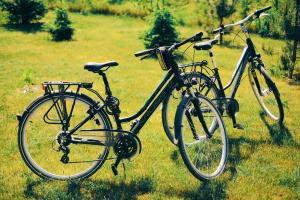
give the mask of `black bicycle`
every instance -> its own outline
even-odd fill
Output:
[[[203,65],[198,65],[199,62],[195,62],[189,65],[196,67],[188,74],[193,74],[192,77],[197,79],[197,91],[203,95],[208,97],[213,100],[214,103],[218,108],[221,114],[225,113],[233,120],[233,127],[243,129],[242,125],[237,123],[235,115],[239,110],[239,106],[238,101],[234,98],[242,79],[243,74],[249,62],[248,75],[252,89],[259,103],[266,114],[273,120],[281,124],[283,123],[284,115],[283,105],[280,98],[280,94],[274,82],[268,74],[261,58],[260,54],[258,54],[246,28],[246,23],[249,23],[263,15],[263,13],[271,8],[270,6],[256,11],[242,20],[235,23],[222,26],[214,30],[212,34],[217,34],[214,39],[203,42],[197,42],[193,47],[196,52],[201,50],[208,51],[213,65],[213,68],[208,67],[206,61],[202,61]],[[218,43],[218,38],[220,34],[224,34],[224,30],[234,26],[241,26],[243,32],[246,36],[246,45],[233,73],[232,78],[224,88],[221,80],[216,63],[213,56],[212,47]],[[172,123],[171,117],[165,117],[164,127],[167,134],[170,139],[174,144],[178,143],[175,136],[175,128]],[[175,102],[176,98],[181,99],[180,94],[177,94],[174,101],[174,94],[165,100],[163,110],[163,115],[168,116],[168,104],[173,104],[168,101]],[[229,97],[226,97],[225,92],[229,87],[233,86]],[[177,92],[174,90],[173,94]]]
[[[111,167],[114,174],[118,174],[117,167],[123,159],[131,159],[141,152],[141,143],[137,135],[161,102],[163,102],[174,89],[180,90],[184,88],[186,100],[179,106],[178,118],[176,126],[179,132],[176,136],[183,159],[188,168],[194,176],[202,180],[211,179],[221,174],[226,164],[228,143],[226,132],[220,113],[213,103],[206,97],[193,90],[193,82],[188,80],[176,63],[172,54],[174,50],[187,43],[201,40],[202,34],[201,32],[180,43],[176,43],[169,47],[161,47],[154,49],[150,49],[136,53],[135,56],[145,58],[152,55],[157,55],[162,69],[168,71],[165,77],[139,111],[134,115],[124,118],[120,118],[119,100],[112,93],[105,73],[109,68],[119,65],[115,61],[103,63],[88,63],[83,67],[88,71],[98,74],[102,77],[105,86],[106,98],[101,97],[92,87],[92,83],[68,82],[60,82],[51,81],[43,83],[45,94],[34,101],[27,107],[23,114],[19,116],[18,144],[22,157],[29,168],[38,175],[44,178],[61,180],[83,178],[87,178],[97,171],[109,158],[115,160]],[[131,122],[131,128],[128,132],[122,128],[121,124]],[[98,102],[81,91],[94,93],[98,98]],[[109,150],[113,149],[113,155],[108,158]],[[115,123],[113,127],[109,116],[113,117]],[[217,124],[217,129],[211,130]]]

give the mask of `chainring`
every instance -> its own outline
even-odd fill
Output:
[[[113,146],[114,153],[119,157],[127,159],[131,158],[136,155],[136,153],[141,151],[141,144],[137,136],[136,136],[132,134],[120,134],[117,138],[114,145]]]

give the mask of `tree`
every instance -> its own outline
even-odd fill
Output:
[[[19,24],[28,24],[34,21],[40,20],[40,19],[44,17],[47,11],[47,10],[42,0],[0,0],[0,8],[8,12],[8,18],[10,23]]]
[[[231,5],[230,3],[229,5],[227,0],[217,0],[216,3],[216,12],[219,19],[220,26],[223,25],[223,20],[225,17],[229,17],[231,15],[235,12],[235,5],[236,1],[234,0],[232,0]],[[222,35],[220,35],[220,44],[222,44],[223,38],[222,40]]]
[[[50,27],[48,28],[48,32],[52,35],[52,39],[55,41],[71,40],[74,32],[74,30],[71,25],[71,21],[69,19],[68,15],[67,10],[62,8],[58,8],[56,11],[56,19],[54,25],[54,27]]]
[[[291,79],[293,78],[297,57],[297,51],[300,32],[299,22],[299,18],[300,0],[292,0],[292,2],[286,2],[284,15],[283,16],[284,21],[283,25],[283,29],[285,34],[286,44],[284,48],[283,49],[283,53],[281,57],[281,62],[284,67],[285,70],[289,70],[289,78]],[[290,42],[289,39],[293,39]]]
[[[171,45],[173,43],[178,41],[178,34],[174,27],[175,25],[174,19],[170,13],[170,12],[165,9],[161,9],[163,10],[157,10],[153,13],[151,21],[151,25],[150,29],[145,32],[143,36],[145,48],[153,48],[159,46]]]
[[[297,56],[297,45],[300,35],[300,24],[299,20],[300,14],[299,15],[300,5],[300,0],[296,0],[296,4],[295,19],[294,31],[293,40],[293,44],[292,61],[292,65],[289,71],[289,78],[292,79],[293,77],[294,70],[296,62]]]
[[[249,11],[250,11],[250,7],[251,1],[249,0],[241,0],[241,13],[243,17],[246,17]]]

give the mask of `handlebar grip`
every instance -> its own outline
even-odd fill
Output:
[[[151,54],[154,50],[155,49],[149,49],[145,50],[134,53],[135,56],[138,57]]]
[[[266,7],[255,11],[254,14],[259,17],[260,14],[270,9],[271,9],[272,6],[268,6]]]
[[[177,44],[176,44],[175,48],[177,48],[189,42],[196,41],[200,41],[203,35],[203,32],[199,32],[197,33],[193,36],[189,38],[188,38],[182,42],[181,42]]]

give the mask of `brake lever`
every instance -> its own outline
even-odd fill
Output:
[[[267,16],[267,17],[271,15],[267,13],[263,13],[258,17],[262,17]]]
[[[141,59],[140,57],[140,60],[143,60],[151,56],[153,54],[149,54],[145,56],[144,55]]]

